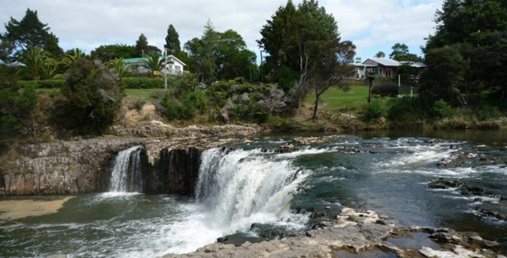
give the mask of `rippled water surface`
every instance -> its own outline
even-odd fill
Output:
[[[316,211],[332,217],[344,206],[374,210],[397,219],[400,224],[452,228],[479,232],[483,237],[507,244],[507,222],[485,215],[479,211],[485,206],[505,215],[507,210],[500,196],[507,196],[507,168],[505,163],[486,164],[477,158],[457,167],[436,166],[439,161],[462,152],[481,155],[484,160],[492,159],[503,160],[507,159],[507,143],[502,135],[490,137],[453,136],[444,134],[421,137],[408,137],[394,134],[366,134],[362,136],[345,136],[326,143],[314,144],[302,148],[295,152],[282,154],[269,151],[282,144],[292,142],[294,137],[261,137],[246,145],[235,146],[231,149],[213,149],[204,153],[197,199],[177,196],[116,193],[82,195],[70,200],[58,213],[42,216],[9,221],[0,221],[0,256],[41,256],[51,254],[68,254],[75,257],[142,257],[162,255],[171,252],[180,253],[192,251],[201,246],[215,241],[219,237],[239,231],[252,234],[249,230],[252,223],[272,224],[296,230],[304,230],[309,220],[308,215],[296,213],[301,210]],[[428,187],[428,183],[438,179],[457,180],[463,184],[480,188],[486,191],[483,195],[463,195],[456,189],[439,190]]]

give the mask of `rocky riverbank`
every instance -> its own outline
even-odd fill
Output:
[[[290,237],[257,243],[247,242],[239,246],[231,244],[216,243],[205,246],[191,253],[185,254],[167,254],[162,258],[184,258],[191,257],[195,258],[214,257],[253,257],[257,258],[264,257],[312,257],[316,258],[347,257],[396,257],[406,258],[429,257],[487,257],[498,258],[505,257],[494,251],[498,247],[498,243],[482,239],[479,235],[472,233],[460,233],[451,229],[441,228],[403,227],[397,225],[396,221],[371,211],[359,211],[349,208],[344,208],[334,221],[327,223],[321,224],[321,228],[315,229]]]

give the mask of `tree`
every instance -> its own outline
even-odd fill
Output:
[[[262,69],[267,74],[263,75],[270,80],[279,83],[284,90],[291,92],[293,106],[298,107],[301,101],[310,89],[307,82],[314,72],[320,69],[322,65],[322,51],[321,46],[327,46],[329,42],[340,42],[340,38],[337,24],[333,16],[327,13],[324,7],[319,7],[317,1],[311,0],[305,0],[296,8],[293,3],[289,0],[284,7],[280,7],[268,22],[261,30],[262,39],[257,41],[259,45],[268,55]]]
[[[120,79],[133,73],[134,67],[129,65],[128,64],[124,62],[122,58],[118,58],[111,60],[107,63],[107,68],[108,66],[111,70],[113,72],[118,75],[118,76]]]
[[[267,22],[261,30],[261,39],[257,41],[258,45],[267,55],[262,65],[263,77],[268,81],[275,82],[279,84],[282,89],[287,92],[291,89],[298,78],[299,70],[299,65],[298,42],[295,31],[295,20],[298,14],[296,7],[290,0],[285,6],[280,6],[273,16]]]
[[[170,24],[167,31],[167,35],[165,39],[165,43],[166,42],[164,46],[167,50],[167,54],[177,56],[181,51],[181,47],[179,37],[179,35],[176,30],[172,24]]]
[[[347,64],[353,62],[355,54],[355,46],[349,41],[340,42],[336,41],[330,41],[326,44],[321,46],[320,50],[322,59],[318,69],[310,76],[309,83],[315,94],[314,110],[312,117],[313,120],[317,119],[317,114],[321,95],[330,88],[335,86],[341,89],[347,89],[348,85],[344,84],[342,78],[347,75],[353,72],[354,67]]]
[[[389,54],[389,58],[399,61],[405,60],[406,56],[409,54],[409,50],[408,46],[404,44],[397,43],[392,47],[392,51],[390,55]]]
[[[6,31],[2,36],[3,40],[9,42],[14,48],[14,54],[18,59],[22,54],[22,53],[30,47],[38,47],[46,50],[56,57],[60,57],[63,52],[58,45],[58,39],[54,34],[50,33],[48,25],[41,22],[38,17],[37,11],[33,11],[28,8],[22,20],[19,21],[11,17],[9,22],[5,26]]]
[[[107,62],[114,59],[120,58],[124,59],[128,58],[132,58],[136,57],[136,48],[135,46],[115,44],[116,45],[102,45],[97,48],[91,52],[91,54],[92,58],[101,60],[103,62]]]
[[[448,45],[467,42],[475,45],[485,35],[500,31],[507,29],[507,2],[500,0],[493,0],[483,1],[469,0],[465,1],[461,0],[447,0],[443,2],[442,10],[437,10],[435,17],[436,29],[436,33],[428,37],[427,43],[425,51],[435,48],[439,48]]]
[[[162,70],[162,65],[163,59],[161,59],[159,54],[155,53],[154,53],[148,57],[147,60],[143,60],[144,65],[153,72],[157,72],[161,70]]]
[[[141,34],[136,42],[135,49],[136,47],[136,56],[139,57],[144,57],[145,53],[147,55],[149,55],[148,41],[144,34]]]
[[[375,58],[385,58],[386,55],[385,54],[383,51],[379,51],[375,56]]]
[[[39,80],[41,76],[41,69],[44,63],[44,52],[41,48],[37,47],[29,47],[23,54],[21,58],[21,62],[24,64],[24,68],[30,75],[32,80]]]
[[[204,33],[201,39],[195,38],[189,41],[185,45],[185,49],[189,56],[189,62],[191,71],[196,73],[201,81],[209,83],[216,79],[217,67],[217,54],[220,37],[219,33],[215,31],[211,21],[208,21],[205,27]]]
[[[505,61],[505,55],[501,52],[505,50],[505,31],[507,31],[507,2],[500,0],[481,1],[469,0],[465,1],[457,0],[445,0],[441,9],[436,12],[435,21],[437,25],[435,34],[428,37],[426,46],[422,49],[426,55],[426,59],[435,52],[453,49],[454,53],[446,53],[454,57],[460,56],[462,60],[466,60],[467,65],[463,71],[453,65],[452,67],[458,69],[459,81],[459,88],[453,82],[453,88],[460,90],[462,100],[458,103],[465,103],[464,99],[481,91],[485,93],[489,92],[493,96],[499,99],[501,104],[507,106],[505,102],[506,97],[505,80],[507,72],[502,69],[502,65]],[[450,80],[437,77],[446,71],[428,73],[426,80],[432,80],[436,83],[441,79],[444,85],[448,85]],[[451,61],[441,58],[442,63],[431,63],[435,66],[445,66]],[[433,91],[433,93],[442,93],[445,100],[449,100],[448,91]],[[428,71],[437,69],[428,65]],[[450,74],[451,78],[456,78],[454,74]],[[430,76],[437,76],[434,78],[427,78]],[[481,94],[486,97],[489,94]]]
[[[66,72],[67,78],[66,82],[60,91],[67,100],[62,110],[59,119],[59,125],[65,128],[79,131],[80,133],[91,134],[100,134],[106,131],[113,122],[117,113],[121,106],[121,102],[123,94],[122,88],[120,83],[114,75],[107,70],[95,66],[91,61],[82,58],[76,61],[72,67]]]
[[[392,59],[399,61],[411,61],[415,62],[422,61],[418,56],[409,52],[409,49],[407,45],[399,43],[396,43],[392,48],[392,53],[388,56]]]
[[[256,54],[246,48],[246,44],[241,36],[235,30],[228,30],[222,33],[218,33],[219,38],[218,41],[216,61],[217,65],[217,78],[225,80],[233,79],[239,77],[250,78],[250,73],[256,70],[255,62],[256,58]]]
[[[428,66],[427,71],[422,75],[420,93],[424,97],[428,97],[434,101],[442,99],[449,103],[457,104],[460,103],[464,104],[460,89],[463,85],[465,77],[465,73],[468,67],[468,63],[461,54],[459,45],[454,45],[430,50],[426,55],[425,61]]]

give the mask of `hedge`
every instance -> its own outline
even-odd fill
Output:
[[[126,89],[154,89],[158,88],[162,89],[164,86],[164,78],[154,78],[132,77],[123,78],[124,85]],[[30,86],[34,86],[37,88],[43,88],[47,89],[54,88],[61,88],[65,84],[65,80],[51,79],[53,80],[45,80],[19,81],[18,84],[23,88]],[[168,80],[168,85],[174,85],[178,79],[174,77],[170,77]]]
[[[65,80],[60,80],[54,79],[52,80],[40,80],[34,81],[36,80],[28,81],[18,81],[18,85],[22,87],[23,88],[25,88],[29,86],[33,86],[37,88],[51,89],[52,88],[60,88],[65,84]]]

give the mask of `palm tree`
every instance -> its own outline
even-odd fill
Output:
[[[146,59],[148,60],[143,60],[145,66],[153,72],[153,73],[158,72],[162,69],[162,61],[163,61],[160,57],[158,53],[153,53]]]
[[[25,65],[24,69],[25,69],[30,73],[33,80],[39,80],[41,76],[40,71],[44,63],[43,59],[44,53],[43,49],[42,49],[38,47],[29,47],[23,54],[21,60],[21,62]]]
[[[133,67],[125,63],[122,58],[116,58],[112,60],[110,60],[107,64],[107,66],[111,69],[118,75],[120,79],[124,77],[125,76],[129,75],[132,73]]]
[[[77,48],[75,49],[73,49],[67,52],[64,58],[62,59],[61,64],[63,65],[63,69],[64,71],[71,67],[76,61],[82,58],[86,58],[86,54],[81,50]]]

